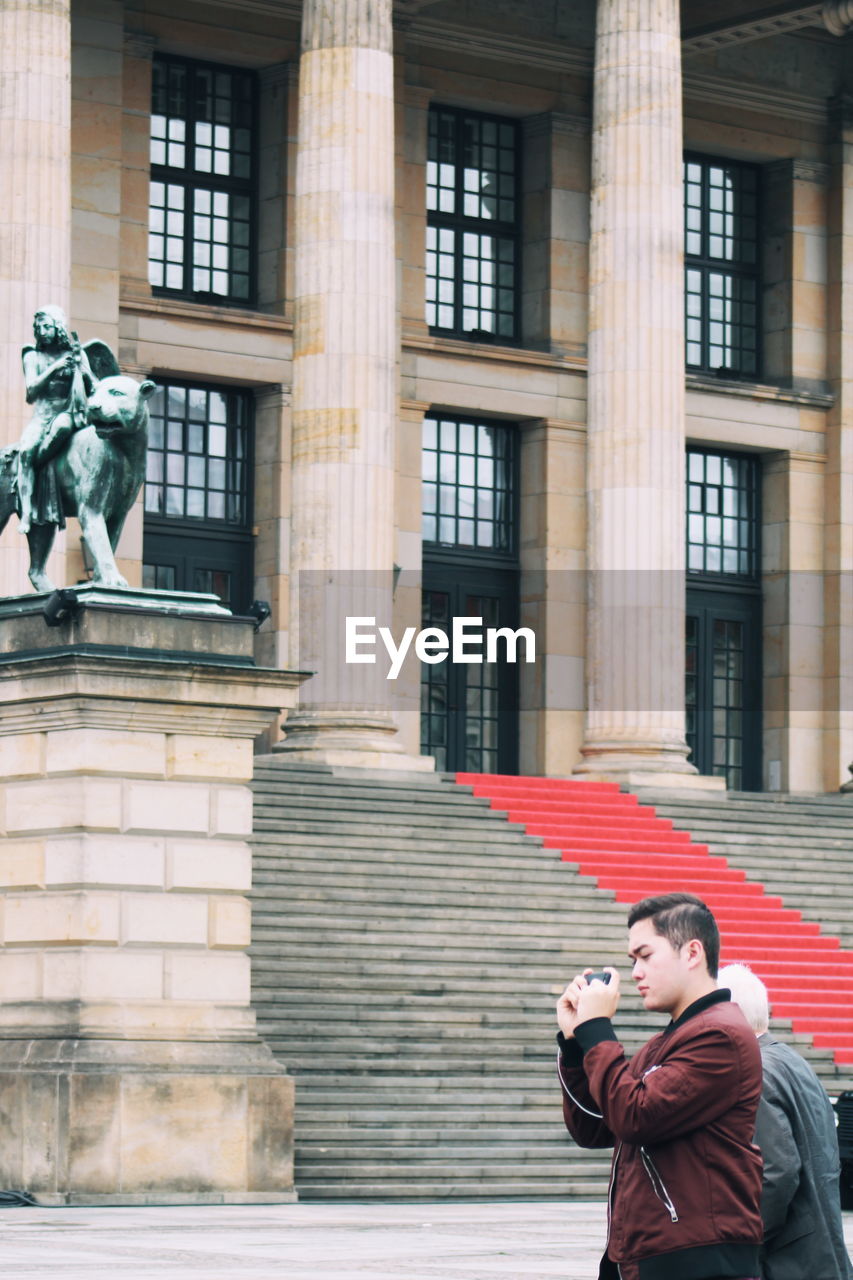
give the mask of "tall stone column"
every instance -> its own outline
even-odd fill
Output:
[[[397,401],[397,325],[394,209],[394,119],[391,0],[351,0],[333,5],[305,0],[299,82],[299,130],[295,208],[295,291],[292,430],[292,664],[316,672],[287,726],[281,749],[295,756],[334,763],[415,767],[404,754],[390,709],[383,654],[374,665],[344,663],[346,616],[373,617],[377,627],[390,624],[394,557],[395,436]]]
[[[38,307],[51,302],[68,311],[70,298],[71,226],[71,189],[70,0],[51,0],[50,4],[34,4],[29,0],[3,0],[0,9],[0,165],[3,178],[4,204],[0,230],[0,447],[16,442],[28,419],[21,364],[21,347],[31,338],[33,314]],[[26,590],[27,546],[13,519],[0,540],[0,597]],[[60,550],[53,552],[54,576],[61,580]]]
[[[826,421],[826,452],[824,570],[824,777],[826,789],[853,790],[853,687],[853,485],[853,99],[846,94],[834,104],[829,209],[829,371],[834,400]]]
[[[686,758],[684,706],[684,393],[682,129],[679,0],[598,0],[592,153],[588,402],[588,559],[587,718],[579,773],[623,780],[630,785],[696,783],[698,776]]]

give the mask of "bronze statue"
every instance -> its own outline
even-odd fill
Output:
[[[34,321],[35,344],[23,348],[23,364],[28,400],[35,409],[18,445],[0,451],[0,533],[13,513],[18,512],[20,530],[27,535],[30,552],[29,579],[38,592],[54,589],[44,569],[57,529],[65,527],[65,514],[77,515],[94,563],[93,581],[111,586],[127,586],[116,566],[114,552],[126,517],[143,481],[147,446],[148,400],[156,388],[152,381],[138,382],[121,374],[112,351],[97,338],[81,346],[76,335],[70,332],[61,308],[47,305],[36,313]]]

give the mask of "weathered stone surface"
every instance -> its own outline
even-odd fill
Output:
[[[293,1082],[283,1072],[255,1074],[225,1069],[182,1071],[159,1060],[155,1052],[147,1069],[74,1063],[59,1059],[39,1070],[0,1070],[0,1114],[4,1121],[4,1139],[0,1146],[0,1176],[6,1185],[27,1188],[41,1204],[139,1203],[155,1196],[159,1203],[261,1200],[281,1203],[294,1199],[292,1166]]]
[[[53,1203],[125,1200],[130,1197],[292,1198],[292,1085],[255,1033],[249,970],[251,859],[244,838],[251,830],[252,741],[294,697],[299,675],[254,667],[251,655],[252,621],[211,614],[134,609],[90,589],[76,615],[58,628],[46,627],[39,599],[22,598],[0,605],[0,745],[11,766],[0,786],[0,1111],[11,1117],[0,1141],[0,1177]],[[267,1130],[247,1077],[260,1075],[271,1107]]]

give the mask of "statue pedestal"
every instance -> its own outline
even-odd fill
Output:
[[[25,1190],[43,1204],[229,1203],[292,1200],[292,1082],[257,1035],[250,1003],[250,850],[253,741],[294,698],[301,675],[254,666],[251,620],[233,618],[209,598],[77,588],[77,609],[57,625],[46,626],[43,595],[0,600],[0,1186]]]

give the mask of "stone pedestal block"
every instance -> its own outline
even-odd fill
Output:
[[[279,1203],[293,1201],[293,1080],[271,1062],[263,1045],[178,1046],[161,1042],[132,1043],[112,1040],[33,1039],[28,1041],[0,1041],[0,1180],[5,1187],[27,1190],[42,1205],[125,1204]]]
[[[0,600],[0,1116],[0,1185],[25,1189],[44,1203],[231,1202],[292,1199],[292,1083],[256,1034],[249,973],[251,780],[254,739],[294,700],[299,674],[255,667],[251,620],[233,618],[210,598],[88,588],[76,591],[76,605],[58,625],[47,626],[44,596]]]

